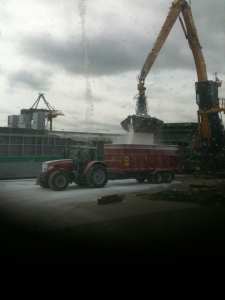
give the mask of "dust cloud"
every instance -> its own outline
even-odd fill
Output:
[[[80,0],[78,3],[79,14],[81,19],[82,34],[82,38],[81,42],[84,52],[84,73],[86,86],[86,90],[85,95],[87,104],[86,115],[87,129],[89,132],[92,124],[92,120],[94,109],[92,98],[92,93],[90,80],[89,73],[90,62],[89,57],[88,48],[89,48],[87,36],[86,37],[85,25],[86,5],[86,0]]]
[[[129,124],[129,130],[127,134],[125,135],[120,136],[113,140],[113,144],[119,144],[142,145],[153,145],[154,143],[154,135],[153,133],[135,132],[133,130],[133,123]]]

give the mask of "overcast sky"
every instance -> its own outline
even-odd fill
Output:
[[[137,76],[140,72],[149,52],[152,48],[170,9],[172,0],[0,0],[1,43],[0,48],[1,91],[0,96],[0,127],[8,126],[8,115],[19,115],[21,109],[31,108],[38,98],[39,93],[44,93],[46,101],[55,109],[60,110],[66,115],[53,119],[53,130],[124,133],[120,123],[129,115],[135,114],[137,87]],[[178,19],[177,20],[145,81],[150,116],[158,118],[166,123],[185,122],[197,122],[197,105],[195,99],[195,84],[197,75],[192,54]],[[219,98],[225,98],[225,0],[189,0],[206,64],[208,79],[213,80],[216,71],[219,78],[224,81],[219,91]],[[37,108],[46,108],[45,102],[41,99]]]

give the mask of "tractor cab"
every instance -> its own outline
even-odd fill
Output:
[[[83,169],[90,161],[94,161],[97,160],[97,149],[96,147],[84,146],[71,146],[68,152],[67,158],[70,158],[74,160],[74,169],[77,170],[81,168]]]

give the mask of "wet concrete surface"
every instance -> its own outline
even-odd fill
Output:
[[[187,203],[175,203],[164,201],[153,201],[142,199],[139,193],[132,192],[125,195],[125,200],[121,202],[102,205],[91,204],[86,206],[83,216],[84,222],[78,220],[77,223],[61,228],[59,227],[49,231],[44,230],[38,225],[34,226],[24,223],[19,226],[13,219],[5,218],[4,214],[0,214],[1,258],[1,263],[31,263],[64,264],[70,263],[83,266],[92,264],[97,265],[103,264],[122,265],[171,265],[183,263],[205,263],[224,263],[225,237],[225,208],[218,206],[211,207]],[[205,184],[213,183],[214,179],[210,181],[183,176],[178,179],[182,182],[170,188],[186,189],[192,183]],[[80,212],[76,216],[81,219]],[[93,218],[90,223],[87,218]]]

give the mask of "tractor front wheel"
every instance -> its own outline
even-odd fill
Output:
[[[43,182],[42,177],[40,172],[37,177],[37,184],[38,184],[43,188],[49,188],[49,184],[48,181],[44,181]]]
[[[51,188],[55,191],[60,191],[64,190],[68,187],[69,183],[69,179],[67,174],[65,172],[61,171],[57,171],[53,173],[52,173],[49,178],[49,184],[50,188]]]

